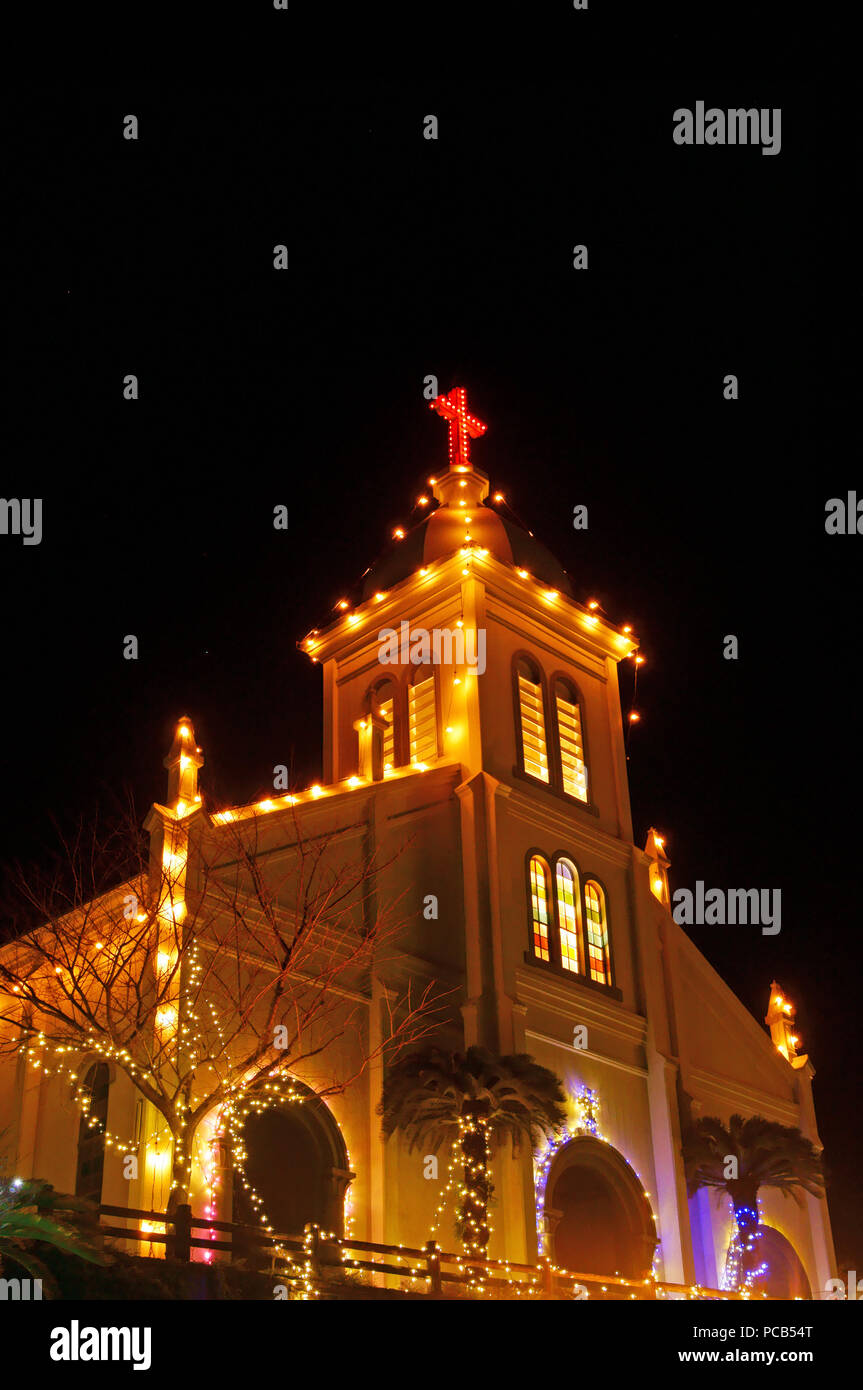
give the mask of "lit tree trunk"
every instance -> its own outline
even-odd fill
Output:
[[[465,1255],[485,1257],[490,1236],[488,1221],[488,1207],[490,1192],[488,1165],[488,1101],[465,1101],[460,1119],[461,1145],[463,1161],[463,1194],[459,1212],[459,1227]],[[467,1268],[469,1283],[485,1280],[487,1274],[481,1267]]]
[[[191,1158],[194,1134],[188,1127],[189,1108],[186,1103],[176,1108],[176,1120],[172,1128],[172,1189],[169,1195],[167,1206],[169,1212],[174,1210],[177,1205],[190,1203]]]
[[[738,1227],[741,1236],[745,1236],[748,1231],[758,1226],[758,1215],[757,1206],[758,1182],[750,1178],[729,1180],[727,1184],[727,1190],[732,1202]]]
[[[757,1205],[758,1182],[752,1179],[738,1179],[728,1181],[727,1189],[732,1201],[738,1231],[739,1259],[738,1274],[736,1282],[738,1288],[751,1286],[759,1271],[758,1247],[760,1235]]]
[[[181,1156],[177,1139],[174,1137],[174,1155],[172,1169],[172,1187],[168,1197],[167,1212],[173,1211],[177,1205],[188,1203],[189,1199],[189,1179],[184,1160]]]

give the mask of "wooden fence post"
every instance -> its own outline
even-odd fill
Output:
[[[441,1294],[442,1290],[440,1251],[435,1239],[425,1242],[427,1272],[429,1277],[429,1293],[436,1295]]]
[[[192,1211],[189,1203],[178,1204],[168,1218],[173,1221],[174,1227],[173,1253],[175,1259],[186,1262],[190,1262],[191,1252],[191,1227]]]

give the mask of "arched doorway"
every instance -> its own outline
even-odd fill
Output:
[[[258,1227],[261,1220],[245,1184],[252,1188],[260,1199],[272,1228],[281,1235],[301,1235],[306,1223],[315,1223],[339,1237],[344,1233],[344,1197],[354,1174],[349,1171],[346,1145],[330,1110],[310,1091],[302,1103],[277,1106],[259,1113],[252,1112],[246,1119],[243,1131],[245,1155],[242,1173],[236,1170],[233,1175],[233,1221]]]
[[[771,1299],[792,1300],[797,1299],[812,1300],[811,1287],[803,1265],[792,1244],[775,1228],[761,1225],[755,1229],[751,1250],[744,1253],[740,1265],[738,1286],[750,1275],[749,1286],[756,1295],[765,1294]],[[729,1263],[733,1261],[735,1242],[731,1243],[727,1259]]]
[[[554,1264],[578,1274],[643,1279],[650,1271],[657,1240],[650,1206],[637,1176],[623,1157],[613,1147],[591,1136],[580,1136],[563,1145],[553,1160],[547,1178],[545,1212]]]

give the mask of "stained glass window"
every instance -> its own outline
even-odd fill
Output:
[[[549,878],[547,866],[539,856],[533,856],[530,862],[531,915],[532,919],[533,949],[536,957],[544,961],[550,961],[549,936]]]
[[[585,884],[586,931],[589,973],[591,978],[601,984],[610,984],[611,980],[606,913],[603,891],[598,884],[590,881]]]
[[[580,974],[583,969],[580,958],[579,923],[578,876],[574,866],[568,860],[558,860],[556,867],[556,887],[560,950],[560,963],[564,968]]]

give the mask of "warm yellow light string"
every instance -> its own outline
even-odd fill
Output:
[[[226,1102],[221,1112],[223,1121],[230,1135],[234,1167],[266,1234],[274,1234],[272,1225],[258,1193],[245,1174],[246,1153],[243,1136],[243,1127],[249,1113],[261,1114],[281,1103],[301,1104],[305,1098],[304,1094],[289,1087],[288,1092],[280,1095],[278,1085],[270,1081],[264,1088],[264,1097],[258,1092],[247,1094],[239,1088],[245,1099],[245,1105],[239,1110],[233,1100]],[[283,1260],[285,1267],[280,1273],[291,1281],[297,1280],[301,1284],[300,1301],[310,1301],[318,1297],[310,1251],[314,1232],[305,1232],[303,1239],[305,1257],[300,1264],[277,1241],[273,1249],[273,1260]],[[334,1233],[324,1233],[324,1238],[334,1239]]]

